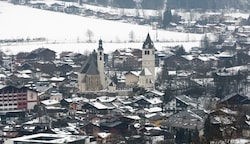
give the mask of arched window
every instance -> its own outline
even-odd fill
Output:
[[[100,60],[102,60],[102,57],[100,57]]]

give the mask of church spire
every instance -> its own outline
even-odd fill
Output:
[[[103,50],[102,44],[102,40],[100,38],[99,43],[98,51],[99,50]]]
[[[149,49],[154,48],[154,45],[150,37],[149,32],[148,34],[145,41],[144,41],[143,45],[143,49]]]

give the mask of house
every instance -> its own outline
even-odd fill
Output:
[[[88,102],[82,105],[82,110],[83,110],[89,113],[98,114],[106,114],[111,112],[115,107],[113,106],[107,106],[99,102]]]
[[[135,71],[130,71],[126,73],[125,76],[125,83],[126,87],[132,87],[136,86],[139,80],[139,72]]]
[[[157,144],[163,142],[171,143],[174,142],[174,135],[170,133],[169,132],[162,129],[158,127],[146,127],[144,128],[145,130],[144,129],[145,138],[146,142],[152,144]]]
[[[169,69],[170,70],[182,69],[186,69],[190,68],[189,65],[190,67],[189,59],[188,61],[185,57],[173,55],[165,59],[165,62]]]
[[[172,115],[168,117],[165,121],[161,123],[161,128],[163,128],[167,130],[170,130],[168,131],[177,135],[175,136],[179,135],[177,133],[183,132],[184,135],[186,130],[187,131],[188,131],[193,135],[197,132],[199,137],[203,136],[203,130],[205,115],[206,114],[202,111],[194,112],[196,111],[185,110],[187,111],[182,111]]]
[[[49,7],[45,4],[47,3],[43,3],[35,2],[37,3],[33,3],[30,5],[34,8],[43,9],[47,9]]]
[[[102,131],[100,128],[100,126],[91,122],[87,122],[83,123],[80,123],[80,124],[79,128],[83,131],[88,135],[92,135],[96,137],[98,136],[98,133]]]
[[[185,95],[179,95],[174,98],[164,106],[164,110],[167,114],[168,115],[174,114],[174,113],[189,109],[197,109],[199,105],[198,101],[195,99]]]
[[[50,6],[53,11],[62,12],[64,11],[64,6],[60,4],[56,3],[51,4]]]
[[[72,5],[67,7],[66,6],[65,11],[66,13],[75,14],[76,14],[80,13],[80,8],[76,6]]]
[[[32,51],[31,52],[31,53],[26,56],[26,59],[32,59],[44,61],[50,61],[55,60],[56,54],[55,56],[56,52],[51,50],[47,48],[39,48],[37,49],[36,49]]]
[[[236,107],[236,109],[241,106],[244,106],[249,107],[250,105],[250,100],[248,96],[247,98],[247,96],[236,93],[234,93],[227,95],[227,96],[219,101],[218,106],[221,107],[225,106],[229,108],[235,109]]]

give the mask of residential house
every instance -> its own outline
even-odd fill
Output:
[[[64,5],[58,4],[59,3],[54,3],[50,5],[50,6],[53,11],[62,12],[64,11]]]
[[[126,87],[132,87],[137,86],[139,79],[139,72],[135,71],[130,71],[126,73],[125,76],[125,83]]]
[[[199,104],[197,100],[188,96],[184,95],[179,95],[174,98],[164,106],[164,111],[165,111],[167,115],[171,115],[177,112],[178,112],[189,109],[197,109],[199,106]]]
[[[79,14],[80,12],[80,8],[76,6],[72,5],[67,7],[66,6],[65,11],[66,13],[75,14]]]
[[[169,130],[170,132],[175,134],[177,139],[177,135],[179,135],[179,133],[182,133],[182,135],[189,135],[189,134],[193,135],[197,135],[198,138],[203,136],[203,129],[204,123],[205,113],[201,111],[199,111],[199,114],[195,112],[190,110],[185,110],[187,111],[181,111],[168,117],[165,121],[161,123],[161,128]],[[184,136],[182,137],[184,138],[179,138],[183,143],[188,141],[188,139],[183,139],[186,137]],[[195,138],[194,136],[193,138]]]
[[[56,52],[51,50],[47,48],[39,48],[37,49],[36,49],[32,51],[31,52],[31,53],[26,56],[26,59],[32,59],[46,61],[50,61],[55,60],[56,54],[55,56]]]

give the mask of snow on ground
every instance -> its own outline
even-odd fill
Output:
[[[226,16],[230,16],[236,18],[241,18],[248,19],[249,15],[249,13],[246,13],[236,12],[234,13],[228,13],[224,15]]]
[[[98,42],[92,43],[79,43],[75,42],[71,43],[44,43],[41,42],[37,43],[23,43],[7,45],[0,45],[0,49],[5,53],[9,55],[16,54],[20,52],[29,52],[35,49],[43,47],[46,48],[53,50],[59,54],[64,51],[71,51],[80,53],[85,54],[87,54],[93,51],[94,49],[97,50],[98,46]],[[137,48],[141,49],[143,44],[144,43],[106,43],[104,40],[103,45],[105,54],[106,53],[110,53],[117,49],[130,48]],[[172,47],[178,45],[182,45],[185,49],[187,51],[191,51],[189,50],[193,47],[199,47],[201,43],[197,42],[183,42],[165,43],[161,43],[157,42],[159,43],[154,43],[156,49],[159,50],[164,50],[168,48],[168,47]]]
[[[98,47],[98,40],[101,38],[104,42],[104,48],[107,53],[119,48],[142,48],[142,43],[146,37],[147,33],[150,33],[152,39],[155,43],[156,49],[161,50],[168,46],[183,45],[187,52],[193,47],[197,47],[200,46],[200,39],[204,36],[200,34],[192,34],[173,32],[162,30],[153,30],[152,27],[126,23],[90,18],[73,15],[62,13],[36,9],[25,6],[13,5],[9,3],[0,1],[0,39],[36,38],[40,37],[44,37],[48,40],[43,43],[24,43],[0,44],[1,51],[11,54],[15,54],[21,51],[26,51],[28,52],[40,47],[44,47],[49,48],[59,53],[63,51],[73,51],[83,53],[90,52]],[[91,38],[95,43],[82,43],[88,40],[87,30],[93,31],[93,35]],[[129,40],[129,34],[132,30],[134,33],[134,39],[138,43],[127,43]],[[156,34],[159,41],[166,41],[162,42],[156,43]],[[188,40],[193,42],[184,42]],[[77,43],[79,40],[81,43]],[[170,40],[171,42],[165,42]]]
[[[148,17],[157,15],[162,14],[164,9],[160,10],[141,9],[133,9],[125,8],[109,7],[111,6],[106,7],[97,5],[93,5],[84,3],[81,5],[75,2],[68,2],[57,0],[33,0],[35,1],[31,1],[31,3],[37,3],[41,2],[42,3],[47,3],[45,4],[50,5],[56,3],[67,6],[75,5],[76,6],[84,9],[88,9],[96,12],[100,12],[114,14],[122,15],[133,16],[139,16]],[[163,6],[162,7],[163,9]]]
[[[46,11],[32,8],[24,6],[13,5],[5,2],[0,2],[0,39],[15,38],[24,38],[45,37],[49,39],[64,41],[74,41],[77,39],[82,40],[86,40],[89,38],[86,34],[87,30],[91,30],[93,34],[92,40],[97,40],[101,38],[107,41],[128,41],[130,31],[134,32],[136,42],[144,40],[147,33],[151,33],[151,37],[155,39],[157,33],[159,41],[171,40],[180,41],[187,40],[187,34],[183,33],[173,32],[161,30],[154,30],[149,26],[144,26],[105,20],[88,18],[79,16],[56,12]],[[189,34],[188,39],[191,41],[200,40],[202,35],[198,34]]]

